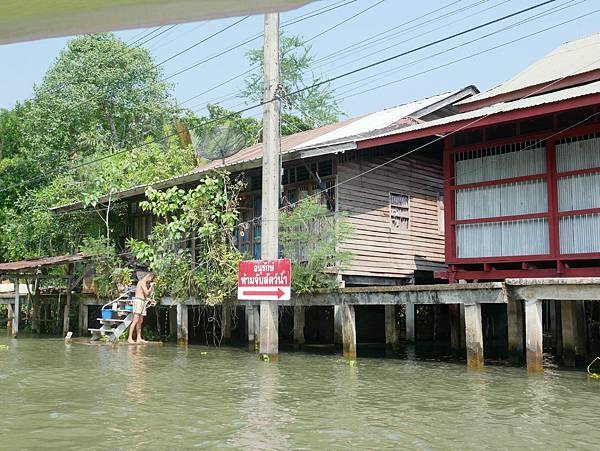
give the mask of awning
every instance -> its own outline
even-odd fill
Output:
[[[285,10],[300,7],[313,0],[2,0],[0,4],[0,44],[64,36],[128,29],[150,27],[235,16],[241,16]]]
[[[12,262],[4,263],[0,263],[0,274],[11,274],[15,275],[26,274],[35,274],[40,268],[58,266],[83,261],[89,259],[90,257],[82,253],[77,254],[49,257],[44,257],[35,259]]]

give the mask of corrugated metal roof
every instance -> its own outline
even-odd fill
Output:
[[[497,114],[548,104],[600,93],[600,81],[562,90],[509,102],[498,103],[490,106],[440,119],[427,122],[407,127],[403,127],[383,133],[371,136],[359,141],[364,141],[394,135],[401,135],[416,131],[424,130],[444,125],[465,121],[472,120]]]
[[[405,127],[415,123],[419,116],[419,112],[427,110],[431,106],[437,105],[441,108],[453,103],[459,98],[470,95],[477,91],[472,85],[461,89],[369,114],[349,119],[315,129],[287,136],[281,139],[281,153],[287,160],[296,158],[295,153],[301,152],[305,156],[312,156],[310,152],[319,149],[321,154],[343,152],[355,148],[355,142],[360,139],[378,134],[390,128]],[[162,189],[172,186],[188,183],[199,179],[203,174],[219,168],[224,168],[235,171],[259,166],[262,158],[262,142],[244,149],[224,160],[213,161],[190,172],[181,176],[137,186],[111,195],[112,200],[132,197],[144,194],[147,187],[151,186],[157,189]],[[79,202],[52,208],[52,212],[63,212],[83,208],[83,204]],[[100,198],[98,203],[104,203],[108,201],[107,197]]]
[[[78,253],[78,254],[39,258],[35,259],[4,263],[0,263],[0,273],[31,273],[41,267],[54,266],[82,261],[88,259],[89,257],[82,253]]]
[[[600,33],[596,33],[587,37],[565,43],[528,67],[506,82],[498,86],[464,100],[460,104],[468,104],[514,92],[522,89],[589,72],[600,69],[600,60],[598,56],[600,52]],[[580,68],[574,72],[574,68]]]

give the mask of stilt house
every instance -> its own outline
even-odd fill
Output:
[[[445,216],[445,255],[449,270],[438,274],[451,280],[501,280],[507,278],[600,276],[600,58],[600,33],[563,45],[501,85],[460,102],[460,114],[392,131],[358,142],[358,152],[389,148],[418,140],[443,143]]]
[[[342,245],[354,254],[350,264],[340,275],[346,285],[393,285],[433,280],[434,271],[445,271],[444,254],[443,181],[442,173],[441,144],[435,148],[411,153],[404,158],[391,161],[397,155],[410,150],[407,143],[366,150],[357,150],[356,141],[386,131],[447,117],[457,113],[456,103],[478,93],[473,86],[462,89],[282,138],[281,150],[283,163],[282,188],[284,198],[293,203],[321,190],[324,204],[332,211],[347,213],[347,219],[354,227],[354,236]],[[261,225],[252,219],[261,216],[261,187],[262,143],[242,150],[224,161],[215,161],[188,174],[153,184],[153,188],[164,189],[171,186],[190,187],[212,170],[223,167],[235,174],[245,174],[248,191],[243,195],[242,219],[249,227],[239,239],[240,250],[256,258],[260,258]],[[139,186],[112,196],[129,202],[130,235],[137,239],[146,239],[155,220],[138,207],[148,186]],[[59,213],[83,207],[80,203],[54,208]]]

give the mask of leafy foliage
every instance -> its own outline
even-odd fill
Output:
[[[187,192],[177,187],[162,191],[148,189],[146,193],[147,201],[140,204],[141,208],[155,215],[161,222],[154,227],[148,243],[132,240],[128,241],[129,246],[136,259],[145,264],[158,275],[156,283],[157,296],[171,296],[176,299],[197,296],[204,300],[210,305],[219,304],[233,293],[237,284],[237,273],[238,263],[241,257],[235,246],[233,233],[239,217],[238,205],[240,192],[243,187],[242,182],[231,179],[228,173],[218,173],[212,176],[205,177],[196,188]],[[194,243],[195,259],[190,248],[184,245],[190,241]]]
[[[107,206],[94,205],[99,197],[133,186],[171,177],[191,170],[195,164],[192,148],[182,148],[177,138],[161,138],[173,134],[173,126],[180,114],[169,91],[170,86],[161,81],[162,74],[146,49],[127,47],[123,41],[110,34],[75,37],[60,54],[40,85],[35,87],[33,98],[9,111],[0,111],[0,260],[16,259],[76,251],[84,236],[93,237],[107,236],[115,232],[115,243],[122,239],[124,228],[105,224],[107,220],[114,224],[125,223],[123,206],[111,205],[107,215]],[[48,212],[50,207],[78,201],[98,208],[60,217]]]
[[[312,47],[303,41],[301,37],[291,36],[281,33],[280,42],[280,81],[289,95],[282,104],[283,134],[289,134],[326,125],[338,121],[342,113],[335,99],[334,91],[327,82],[318,86],[312,86],[323,81],[321,77],[315,76],[311,70],[314,59],[311,53]],[[261,102],[263,98],[263,88],[264,78],[262,69],[264,65],[264,50],[262,48],[249,51],[247,55],[250,63],[260,65],[261,70],[249,76],[246,80],[246,85],[242,95],[247,100],[253,102]],[[301,89],[306,89],[296,94],[291,94]]]
[[[282,247],[284,256],[292,260],[292,291],[297,294],[309,293],[322,288],[334,288],[338,285],[335,276],[338,270],[344,268],[352,258],[351,252],[342,249],[341,244],[351,236],[353,232],[351,225],[345,220],[343,215],[329,212],[326,206],[322,205],[318,198],[309,198],[296,204],[294,208],[283,211],[280,215],[280,243]]]
[[[98,289],[98,296],[103,297],[116,298],[127,287],[133,283],[132,271],[124,264],[124,260],[120,258],[115,247],[104,237],[95,239],[87,237],[83,239],[81,251],[92,257],[95,269],[94,281]]]

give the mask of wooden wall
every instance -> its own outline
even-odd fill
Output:
[[[343,246],[355,254],[348,269],[342,271],[342,275],[355,276],[399,278],[412,278],[415,270],[432,271],[444,270],[443,198],[442,162],[423,156],[412,156],[400,159],[361,176],[366,171],[387,162],[397,154],[382,151],[363,154],[351,152],[341,157],[337,167],[338,183],[338,211],[348,212],[348,220],[354,227],[354,236]],[[390,218],[390,193],[409,195],[409,224],[407,230],[392,229]]]

